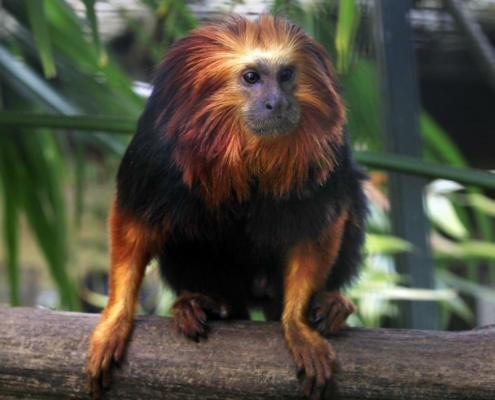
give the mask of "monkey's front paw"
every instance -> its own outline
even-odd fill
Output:
[[[91,338],[88,354],[87,375],[87,389],[91,397],[96,398],[100,398],[103,389],[108,389],[110,385],[110,372],[112,363],[118,364],[122,359],[126,346],[127,341],[133,326],[127,323],[111,324],[101,321],[95,330]]]
[[[308,320],[323,334],[333,333],[339,330],[342,325],[352,313],[356,311],[355,305],[349,300],[337,292],[319,292],[314,295],[309,311]]]
[[[215,315],[224,318],[228,318],[230,314],[230,306],[225,302],[206,295],[184,291],[178,299],[174,303],[171,310],[174,317],[174,325],[175,329],[183,334],[187,337],[192,339],[198,341],[200,337],[206,337],[206,333],[207,327],[206,323],[207,315]]]
[[[335,361],[335,355],[332,348],[328,342],[321,337],[320,340],[309,342],[300,343],[293,347],[293,353],[296,365],[298,377],[301,383],[303,392],[306,397],[313,400],[320,400],[327,383],[330,379],[332,375],[332,366]]]

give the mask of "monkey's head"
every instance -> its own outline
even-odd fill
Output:
[[[198,180],[207,192],[213,193],[217,202],[234,194],[241,199],[248,196],[250,182],[255,178],[266,190],[278,195],[282,195],[301,186],[311,170],[318,181],[323,181],[334,164],[334,151],[342,142],[342,127],[345,117],[344,109],[335,87],[332,68],[323,48],[299,27],[283,17],[262,14],[256,21],[233,15],[220,22],[197,29],[178,41],[170,48],[158,69],[155,79],[155,91],[150,101],[157,101],[162,114],[156,124],[166,136],[173,139],[176,144],[174,156],[177,165],[182,169],[185,182],[191,186]]]

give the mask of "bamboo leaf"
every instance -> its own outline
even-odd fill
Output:
[[[412,251],[413,247],[410,243],[404,240],[394,236],[373,234],[369,233],[366,237],[366,251],[369,253],[380,253],[393,254],[406,251]]]
[[[86,148],[83,141],[79,141],[76,145],[76,178],[74,216],[76,229],[80,230],[82,226],[82,217],[84,209],[84,197],[86,166],[86,162],[85,158]]]
[[[3,187],[2,193],[4,202],[4,238],[7,257],[6,261],[10,294],[10,306],[21,306],[18,252],[19,230],[18,207],[17,203],[19,198],[18,187],[15,175],[15,169],[9,168],[9,156],[7,146],[2,146],[2,150],[0,156],[0,181]]]
[[[382,123],[380,118],[377,71],[375,67],[369,60],[361,58],[353,65],[352,71],[341,78],[345,89],[342,93],[347,109],[347,127],[351,135],[352,143],[358,147],[362,146],[371,151],[379,151],[383,149],[383,134]]]
[[[471,282],[467,280],[457,276],[450,272],[445,270],[442,270],[437,272],[440,279],[441,279],[450,286],[460,291],[468,294],[476,298],[488,301],[495,304],[495,290],[485,286],[475,283]]]
[[[425,145],[427,146],[435,153],[436,159],[455,166],[468,166],[467,162],[460,151],[459,151],[454,143],[447,134],[433,119],[430,115],[425,112],[421,112],[420,121],[423,139],[425,140]]]
[[[491,242],[477,241],[466,241],[458,244],[460,249],[466,256],[470,256],[475,258],[495,260],[495,244]]]
[[[98,62],[100,66],[105,66],[108,62],[108,58],[104,47],[101,42],[99,33],[98,28],[98,24],[97,17],[95,11],[95,0],[83,0],[86,8],[86,14],[90,24],[93,40],[95,46],[98,54]]]
[[[466,160],[449,137],[444,131],[427,113],[423,112],[421,116],[421,124],[423,136],[428,147],[435,155],[436,159],[443,161],[456,166],[465,167],[468,165]],[[479,231],[483,239],[487,241],[493,241],[495,238],[495,234],[493,225],[489,218],[482,212],[476,209],[474,215],[475,227],[471,228],[470,219],[462,208],[458,208],[459,215],[470,231]],[[490,264],[490,281],[495,284],[495,264]],[[481,190],[476,187],[467,187],[468,192],[472,194],[482,194]],[[477,272],[476,266],[469,266],[469,275],[474,277]]]
[[[427,301],[453,300],[457,297],[457,293],[453,290],[449,289],[422,289],[402,287],[398,286],[394,287],[384,287],[360,286],[359,290],[351,291],[352,296],[358,298],[366,297],[372,293],[385,299],[394,300],[404,300]]]
[[[461,240],[467,239],[469,236],[469,232],[459,218],[454,207],[449,199],[445,196],[433,193],[429,193],[426,198],[426,202],[429,216],[431,221],[444,232],[456,239]]]
[[[466,204],[474,207],[490,216],[495,217],[495,201],[480,193],[472,193],[465,196]]]
[[[172,6],[173,6],[174,0],[161,0],[161,1],[156,10],[156,12],[159,18],[164,18],[169,12]]]
[[[8,111],[0,111],[0,125],[33,128],[38,127],[77,130],[100,131],[118,133],[132,133],[136,130],[137,122],[135,118],[126,116],[83,115],[63,115],[43,113]]]
[[[56,69],[52,54],[51,43],[48,26],[45,13],[45,0],[25,0],[26,7],[28,14],[32,32],[37,42],[39,54],[43,68],[45,77],[48,78],[52,78],[56,76]]]
[[[0,45],[0,73],[4,76],[6,84],[10,86],[30,102],[40,105],[51,111],[57,111],[66,114],[75,114],[77,111],[67,100],[62,98],[49,84],[40,77],[28,66],[14,57],[6,48]]]
[[[435,258],[442,260],[462,260],[466,261],[471,260],[495,260],[495,244],[491,242],[472,240],[457,243],[451,242],[447,244],[435,247]]]
[[[430,178],[450,179],[460,183],[487,188],[495,189],[495,175],[487,172],[468,168],[453,167],[424,161],[410,157],[394,154],[363,152],[355,152],[355,157],[357,161],[370,167],[391,171],[407,173]]]
[[[58,288],[63,306],[72,310],[78,310],[78,302],[74,285],[70,278],[66,269],[67,249],[67,234],[64,202],[60,184],[60,161],[57,154],[50,150],[55,145],[54,140],[45,132],[26,135],[30,140],[24,140],[24,134],[11,135],[16,142],[3,141],[3,145],[7,145],[11,163],[15,165],[19,175],[17,185],[21,192],[16,200],[24,210],[30,225],[47,262],[50,273]]]
[[[474,315],[469,306],[459,295],[454,298],[449,299],[443,302],[444,307],[446,308],[451,312],[459,316],[465,321],[469,323],[473,323],[474,319]],[[444,324],[446,331],[448,319]]]
[[[341,74],[346,74],[349,67],[350,55],[352,51],[353,43],[358,25],[359,17],[359,11],[355,4],[355,0],[341,0],[339,4],[339,8],[335,41],[335,46],[337,53],[337,71]]]

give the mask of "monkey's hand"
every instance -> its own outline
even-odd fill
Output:
[[[308,318],[309,322],[324,335],[338,331],[342,325],[352,313],[356,311],[355,305],[349,300],[337,292],[324,292],[322,291],[315,294],[312,299],[309,309]]]
[[[304,394],[307,398],[316,400],[320,399],[327,383],[330,379],[332,375],[332,365],[335,360],[335,354],[331,346],[319,333],[308,326],[300,323],[292,322],[284,333],[287,344],[293,355],[296,366],[297,375],[302,385],[302,389]]]
[[[198,341],[200,337],[207,337],[207,315],[212,315],[227,319],[230,315],[230,306],[225,301],[201,294],[184,291],[173,305],[171,310],[174,317],[174,326],[176,330],[191,339]]]
[[[102,318],[93,333],[91,339],[88,353],[87,376],[87,389],[91,397],[96,398],[100,398],[102,389],[108,389],[110,385],[110,371],[112,363],[118,364],[122,359],[126,346],[127,342],[132,330],[132,321],[129,321],[124,318],[106,318],[102,314]]]

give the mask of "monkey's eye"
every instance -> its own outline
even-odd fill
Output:
[[[250,84],[254,84],[258,82],[260,80],[260,76],[255,72],[248,72],[242,76],[245,81],[246,82]]]
[[[290,69],[286,69],[282,71],[280,75],[280,81],[283,82],[287,82],[291,80],[293,76],[293,71]]]

